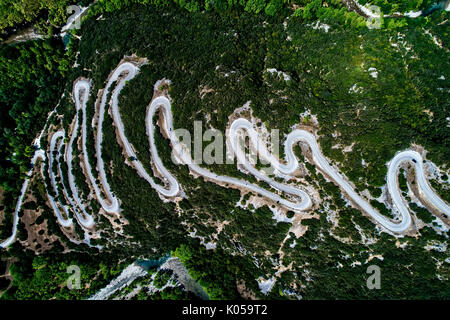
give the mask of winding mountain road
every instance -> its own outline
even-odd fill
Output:
[[[104,210],[109,213],[118,213],[120,209],[119,202],[112,192],[105,173],[103,160],[101,156],[101,146],[103,139],[103,133],[102,129],[104,117],[106,100],[108,95],[109,89],[113,81],[109,81],[104,91],[100,102],[98,123],[97,124],[97,134],[95,144],[97,167],[102,188],[106,195],[108,201],[105,200],[93,174],[88,155],[87,148],[86,107],[89,96],[90,88],[90,82],[83,80],[77,80],[74,86],[74,97],[77,110],[81,109],[83,118],[82,123],[82,144],[83,162],[85,167],[91,184],[93,187],[97,198]],[[80,97],[82,97],[82,101],[80,101]]]
[[[141,162],[137,160],[137,156],[132,146],[126,136],[118,105],[118,97],[126,82],[130,80],[136,76],[138,72],[138,68],[135,64],[128,62],[124,62],[114,71],[111,77],[111,81],[116,81],[123,72],[127,76],[122,77],[117,84],[112,94],[111,101],[112,112],[114,123],[116,127],[121,141],[128,157],[134,158],[133,165],[138,172],[140,176],[144,178],[149,184],[161,194],[166,197],[174,197],[179,193],[180,189],[179,185],[173,175],[169,173],[167,169],[162,164],[155,147],[154,143],[150,143],[150,150],[155,165],[160,174],[165,178],[169,185],[168,189],[156,183],[152,177],[147,172]],[[148,124],[153,118],[154,110],[147,113],[146,121],[147,127],[147,133],[150,138],[150,141],[153,141],[154,129],[149,128]]]
[[[63,187],[64,195],[74,210],[78,221],[84,228],[91,228],[94,224],[94,218],[87,213],[78,191],[72,171],[73,147],[76,140],[79,127],[79,109],[82,115],[81,128],[82,155],[85,171],[94,190],[96,197],[104,210],[110,213],[120,213],[119,201],[113,193],[107,180],[102,157],[103,125],[105,110],[110,88],[115,83],[110,103],[113,120],[121,143],[127,156],[133,158],[132,164],[139,174],[161,195],[168,198],[181,196],[181,187],[175,177],[167,170],[158,154],[155,142],[155,127],[153,120],[158,110],[162,111],[164,122],[162,128],[170,140],[175,156],[194,173],[214,182],[253,192],[296,212],[308,210],[312,205],[311,197],[303,190],[296,186],[280,183],[255,168],[246,157],[244,148],[240,140],[241,132],[247,132],[252,148],[279,173],[285,176],[292,176],[300,167],[293,150],[294,146],[299,143],[306,143],[311,150],[312,158],[316,166],[334,182],[354,204],[385,228],[395,233],[403,233],[410,228],[412,221],[406,202],[402,197],[398,184],[398,172],[401,165],[406,161],[414,164],[419,191],[428,204],[449,216],[450,206],[437,196],[428,183],[424,173],[423,160],[420,154],[411,150],[399,152],[389,163],[387,178],[387,187],[395,209],[400,213],[400,221],[396,222],[382,215],[357,193],[344,176],[335,170],[323,155],[314,135],[305,130],[295,129],[286,138],[284,144],[285,158],[283,163],[268,150],[251,123],[246,119],[240,118],[233,121],[227,134],[227,140],[238,162],[251,174],[278,190],[295,198],[288,200],[273,192],[244,180],[216,174],[194,163],[189,148],[179,141],[174,129],[171,100],[164,96],[157,96],[148,106],[145,122],[150,148],[151,157],[155,168],[163,179],[163,185],[156,183],[138,159],[133,147],[126,136],[118,105],[119,96],[127,81],[132,79],[139,73],[139,68],[134,62],[123,62],[111,73],[105,88],[101,93],[97,113],[98,117],[95,144],[99,180],[101,188],[98,184],[90,165],[87,151],[86,108],[90,92],[90,81],[83,79],[76,80],[73,89],[73,95],[77,111],[71,137],[66,149],[65,158],[68,168],[68,180],[73,198],[69,196],[69,192]],[[59,130],[52,136],[49,151],[49,174],[55,195],[59,196],[55,178],[52,168],[54,162],[53,153],[57,150],[59,160],[65,136],[64,130]],[[19,211],[33,170],[31,169],[24,183],[15,210],[12,236],[0,244],[4,248],[10,245],[16,237]],[[52,196],[48,194],[50,203],[60,224],[64,227],[71,226],[73,222],[69,217],[67,206],[61,206],[65,214],[65,218]],[[33,165],[40,159],[45,160],[45,151],[39,148],[35,153],[32,160]],[[59,163],[58,172],[62,180],[61,168]]]
[[[165,128],[169,128],[168,135],[175,151],[180,157],[183,163],[187,164],[192,171],[211,180],[221,183],[227,183],[253,191],[288,208],[302,211],[308,209],[311,205],[311,199],[304,191],[292,186],[281,184],[266,176],[250,164],[246,158],[244,151],[240,146],[237,140],[239,130],[246,130],[249,134],[251,143],[256,147],[257,152],[277,170],[286,175],[290,175],[298,169],[298,161],[293,150],[294,145],[299,142],[305,143],[311,148],[313,159],[318,168],[332,179],[346,194],[353,202],[388,230],[397,233],[405,232],[411,226],[411,216],[400,194],[398,183],[398,171],[401,164],[406,161],[411,161],[415,162],[419,189],[430,203],[445,214],[450,215],[450,207],[434,193],[426,180],[423,167],[423,158],[416,152],[408,150],[401,152],[390,162],[388,174],[388,188],[395,206],[401,216],[400,222],[394,222],[382,215],[357,193],[344,177],[331,167],[328,161],[323,155],[315,137],[307,131],[296,129],[287,136],[285,143],[286,164],[282,164],[266,149],[265,144],[260,141],[257,133],[249,121],[242,118],[236,120],[232,123],[228,138],[232,142],[233,150],[239,163],[243,165],[249,172],[258,178],[265,181],[277,190],[298,196],[303,200],[297,203],[286,200],[271,192],[243,180],[217,175],[193,163],[189,153],[176,137],[172,125],[171,102],[165,97],[158,97],[152,102],[150,110],[155,109],[159,106],[163,107],[166,123]],[[153,129],[153,124],[146,122]],[[159,158],[154,161],[161,162]]]
[[[146,124],[154,163],[158,169],[170,182],[171,186],[179,185],[165,168],[157,153],[153,135],[155,128],[152,120],[157,110],[162,107],[165,123],[163,127],[170,140],[173,149],[181,161],[197,174],[219,183],[231,184],[237,187],[244,188],[260,194],[286,207],[302,211],[308,209],[312,204],[309,196],[303,191],[292,186],[281,184],[261,173],[249,163],[237,140],[239,130],[246,130],[249,134],[251,142],[261,156],[272,164],[273,168],[286,175],[290,175],[298,169],[298,161],[293,151],[294,144],[302,141],[310,146],[315,164],[339,186],[353,202],[388,230],[397,233],[405,232],[411,225],[411,216],[400,194],[398,183],[398,171],[401,164],[406,161],[411,161],[415,163],[419,188],[429,202],[438,209],[448,215],[450,214],[450,207],[434,193],[426,180],[423,168],[423,158],[416,152],[408,150],[399,153],[389,164],[388,181],[388,190],[391,194],[394,205],[401,215],[400,222],[395,222],[382,215],[357,193],[344,177],[331,167],[328,161],[322,154],[316,139],[312,134],[304,130],[295,129],[287,137],[285,143],[286,164],[280,163],[278,159],[273,156],[259,139],[258,135],[249,121],[243,118],[237,119],[232,123],[228,136],[238,161],[252,174],[258,178],[265,181],[278,190],[300,197],[301,201],[296,203],[283,199],[276,194],[243,180],[215,174],[210,171],[195,164],[188,149],[177,138],[173,129],[173,120],[171,103],[167,97],[161,96],[153,100],[147,113]],[[116,123],[123,133],[123,125],[120,120],[120,116],[114,115]],[[130,74],[136,74],[135,66],[130,67],[128,62],[124,70],[130,68]],[[125,145],[126,149],[131,149],[127,141]],[[116,106],[117,100],[113,100],[113,107]]]
[[[73,158],[73,145],[75,142],[77,137],[79,124],[78,113],[80,107],[80,103],[76,103],[76,110],[75,121],[72,134],[69,141],[69,144],[66,150],[66,159],[68,170],[68,180],[71,191],[76,204],[81,210],[81,214],[77,209],[76,212],[77,218],[81,225],[87,228],[92,227],[94,223],[93,217],[87,213],[86,209],[84,204],[80,198],[79,194],[72,171],[73,171],[72,164]],[[87,99],[89,94],[89,90],[85,90],[84,103],[87,103]],[[74,89],[74,99],[79,101],[79,96],[76,89]],[[85,132],[85,130],[82,131]]]

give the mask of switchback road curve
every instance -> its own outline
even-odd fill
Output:
[[[285,158],[283,162],[268,151],[251,122],[243,118],[239,118],[233,121],[227,134],[227,138],[238,161],[248,172],[283,193],[293,196],[296,200],[283,198],[278,194],[244,180],[216,174],[194,163],[189,149],[178,140],[173,125],[172,104],[167,96],[157,96],[148,106],[145,122],[151,156],[155,169],[162,178],[163,185],[156,183],[138,159],[132,145],[127,138],[119,110],[118,98],[126,82],[134,78],[139,73],[139,66],[133,62],[124,61],[109,76],[105,89],[99,92],[95,146],[97,162],[96,164],[100,185],[98,184],[89,161],[86,145],[86,108],[90,90],[90,81],[86,79],[79,79],[74,83],[73,95],[77,111],[71,136],[64,156],[68,166],[68,178],[72,196],[63,187],[64,195],[75,211],[77,220],[84,228],[90,228],[95,224],[92,215],[88,214],[82,201],[79,197],[72,170],[72,149],[77,137],[79,123],[78,110],[82,113],[81,131],[82,159],[88,179],[95,192],[96,198],[107,213],[120,213],[120,203],[108,184],[101,153],[101,146],[103,139],[102,126],[110,87],[115,83],[110,102],[112,116],[117,133],[126,155],[133,158],[132,164],[139,174],[143,178],[163,197],[170,198],[181,196],[181,186],[173,175],[167,170],[158,154],[154,138],[155,128],[153,121],[157,111],[162,111],[164,122],[162,128],[169,139],[174,152],[179,161],[189,167],[192,172],[216,183],[254,192],[284,207],[298,212],[308,210],[312,205],[311,197],[299,187],[278,182],[256,169],[248,160],[243,149],[238,140],[241,131],[245,131],[250,138],[250,143],[261,157],[270,163],[273,168],[285,176],[291,176],[300,167],[293,150],[296,144],[303,143],[309,146],[315,165],[335,183],[352,202],[386,229],[396,233],[403,233],[410,228],[412,221],[411,215],[399,189],[398,182],[398,170],[404,162],[414,163],[418,190],[428,203],[441,212],[450,215],[450,208],[431,188],[424,173],[423,159],[419,153],[409,150],[399,152],[389,163],[387,178],[387,188],[395,208],[400,215],[400,221],[396,222],[382,215],[357,193],[344,176],[335,170],[321,152],[315,136],[308,131],[296,129],[289,134],[284,142]],[[55,177],[52,170],[54,150],[60,154],[65,135],[64,130],[59,130],[52,136],[49,151],[49,175],[53,190],[58,195]],[[12,236],[0,244],[4,249],[14,241],[17,232],[18,216],[29,181],[29,176],[25,181],[15,209]],[[66,206],[58,205],[48,193],[50,203],[61,226],[66,227],[72,224]],[[39,159],[46,160],[45,151],[39,148],[32,159],[33,166]],[[60,163],[58,171],[62,178]],[[58,208],[63,207],[64,216]]]

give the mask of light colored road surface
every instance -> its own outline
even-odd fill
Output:
[[[82,150],[84,163],[88,176],[103,209],[108,212],[120,212],[119,200],[113,194],[106,178],[101,152],[101,146],[103,138],[102,128],[109,89],[116,80],[116,85],[111,96],[111,104],[113,119],[127,156],[135,158],[132,162],[139,175],[149,182],[152,187],[164,197],[174,197],[180,194],[181,188],[175,178],[164,166],[158,154],[154,140],[155,127],[153,121],[157,111],[161,109],[164,115],[164,129],[169,138],[176,157],[184,164],[188,165],[191,171],[212,181],[248,190],[261,195],[287,208],[303,212],[312,206],[311,198],[306,192],[294,186],[279,183],[258,170],[247,160],[245,153],[239,142],[239,132],[243,130],[248,133],[253,148],[279,172],[287,176],[291,175],[300,167],[292,148],[299,142],[307,144],[311,149],[313,160],[319,169],[334,181],[344,192],[349,199],[381,225],[392,232],[399,233],[407,231],[411,225],[412,219],[407,206],[402,198],[398,185],[398,171],[401,164],[406,161],[414,163],[419,190],[428,203],[448,216],[450,212],[450,206],[439,198],[429,185],[425,176],[422,158],[419,153],[409,150],[398,153],[389,163],[387,179],[387,186],[395,208],[399,213],[401,218],[399,222],[395,222],[383,216],[355,191],[348,181],[332,167],[322,153],[314,135],[304,130],[296,129],[288,135],[284,144],[286,157],[284,164],[268,151],[250,122],[244,118],[236,119],[231,125],[227,138],[240,165],[257,178],[266,182],[274,188],[298,198],[300,201],[293,201],[282,198],[277,194],[241,179],[216,174],[194,163],[189,149],[178,140],[173,127],[172,107],[169,98],[162,96],[155,98],[148,107],[145,122],[153,162],[156,169],[163,178],[165,186],[156,183],[151,176],[147,173],[126,136],[118,105],[118,97],[126,82],[137,75],[139,68],[132,62],[123,62],[112,72],[100,101],[95,145],[98,171],[102,189],[98,186],[90,165],[86,148],[86,107],[90,90],[90,82],[86,80],[75,81],[73,94],[77,111],[73,132],[66,150],[69,183],[73,196],[73,200],[68,195],[68,191],[63,192],[73,208],[79,207],[83,213],[75,210],[78,222],[88,229],[95,223],[92,216],[87,213],[79,196],[72,170],[72,147],[76,140],[79,123],[78,110],[82,110]],[[17,232],[18,216],[29,181],[29,177],[24,182],[15,210],[12,236],[2,243],[0,247],[7,247],[14,241]],[[51,169],[53,161],[53,152],[56,148],[57,140],[64,137],[64,131],[58,131],[51,139],[49,160],[50,164],[49,173],[53,188],[57,195],[56,181]],[[72,223],[71,219],[64,218],[53,198],[48,194],[50,202],[61,225],[68,226]],[[32,160],[33,165],[40,159],[45,159],[45,153],[36,142],[38,148]],[[106,194],[108,201],[103,199],[102,190]],[[57,146],[60,153],[62,142]],[[28,176],[33,172],[29,170]],[[63,207],[65,213],[67,208]]]
[[[253,128],[253,124],[246,119],[241,118],[233,121],[228,132],[227,138],[234,154],[236,156],[238,163],[254,176],[266,182],[274,188],[286,193],[296,196],[302,200],[298,203],[290,202],[285,204],[290,208],[300,210],[305,210],[311,207],[312,203],[311,199],[307,193],[299,188],[277,182],[255,168],[248,160],[240,140],[239,130],[247,132],[250,138],[250,142],[256,152],[264,159],[269,162],[274,169],[285,175],[289,176],[299,169],[298,161],[293,152],[294,143],[302,140],[300,136],[289,134],[285,142],[286,164],[280,163],[279,159],[274,156],[268,150],[265,143],[261,141],[256,130]]]
[[[448,216],[450,216],[450,206],[446,204],[443,200],[439,198],[437,194],[431,189],[425,176],[423,165],[423,158],[419,153],[411,150],[400,152],[390,161],[387,178],[387,184],[389,192],[390,193],[394,204],[401,215],[406,222],[402,222],[398,227],[399,230],[402,227],[406,228],[406,224],[410,222],[411,218],[406,205],[401,195],[398,185],[398,171],[402,162],[408,161],[414,164],[415,168],[416,178],[421,195],[426,199],[437,209]]]
[[[88,214],[85,208],[84,204],[80,198],[79,194],[78,189],[75,183],[75,178],[72,172],[73,150],[73,146],[76,140],[79,126],[78,111],[80,107],[80,103],[76,103],[76,108],[75,123],[73,128],[73,132],[66,150],[66,155],[65,159],[67,164],[68,170],[68,180],[71,191],[75,202],[80,209],[82,213],[75,211],[78,220],[83,227],[89,228],[94,225],[94,220],[92,216]],[[85,91],[85,99],[84,103],[86,103],[89,91]],[[79,99],[79,96],[75,95],[75,99]],[[74,94],[78,91],[74,88]]]
[[[116,292],[128,286],[137,279],[148,275],[148,273],[145,269],[134,262],[124,269],[119,276],[114,279],[105,287],[100,290],[87,300],[107,300]],[[157,270],[172,270],[175,275],[177,280],[186,290],[191,292],[203,300],[209,300],[209,297],[200,285],[189,275],[188,271],[179,259],[175,257],[171,257],[161,265],[157,267]],[[158,289],[152,285],[152,291],[163,291],[165,287]],[[151,281],[149,278],[149,282],[153,281],[155,275],[154,273]]]
[[[74,96],[77,112],[81,107],[83,117],[82,124],[82,146],[83,160],[90,182],[94,189],[97,198],[105,211],[111,213],[118,213],[120,209],[118,199],[113,195],[105,173],[103,160],[101,156],[101,146],[103,139],[102,127],[104,118],[106,99],[112,82],[112,78],[108,83],[103,93],[100,105],[97,132],[97,138],[95,142],[95,146],[97,162],[97,169],[99,174],[99,178],[108,199],[108,201],[105,200],[99,187],[93,175],[87,151],[87,140],[86,117],[86,107],[89,96],[90,88],[90,82],[83,80],[79,80],[75,83],[73,96]],[[82,96],[82,101],[79,100]]]
[[[51,139],[49,154],[49,162],[48,171],[50,178],[53,190],[56,196],[56,199],[59,199],[59,192],[57,184],[55,175],[53,171],[53,165],[54,161],[53,157],[53,153],[58,149],[58,159],[59,157],[65,135],[63,130],[60,130],[53,135]],[[49,200],[50,198],[50,203],[59,222],[63,227],[70,227],[73,223],[72,219],[63,217],[59,208],[52,197],[48,194]],[[65,213],[65,217],[69,217],[69,207],[61,205]],[[63,178],[61,172],[59,164],[58,166],[61,180]],[[58,147],[56,146],[58,139],[60,143]]]
[[[282,205],[295,210],[305,210],[309,207],[311,203],[308,196],[300,190],[284,186],[288,193],[298,195],[306,199],[298,203],[287,200],[274,193],[249,182],[235,178],[226,176],[218,175],[194,163],[191,156],[190,150],[183,144],[179,141],[173,129],[173,120],[170,100],[164,96],[160,96],[152,101],[149,111],[150,115],[147,116],[147,130],[150,134],[150,144],[153,151],[152,155],[154,162],[159,167],[164,167],[161,160],[157,155],[153,133],[155,129],[151,120],[156,111],[161,108],[164,114],[165,125],[165,129],[175,153],[181,162],[187,165],[191,171],[210,180],[220,183],[230,184],[236,187],[246,189],[269,199]],[[270,180],[272,186],[280,186],[277,182]]]
[[[348,197],[364,211],[371,216],[380,224],[392,232],[401,233],[407,230],[411,224],[411,216],[400,195],[398,184],[398,170],[401,162],[416,160],[416,170],[420,190],[432,205],[448,215],[450,214],[450,207],[436,195],[429,186],[424,174],[422,163],[423,159],[417,152],[409,151],[401,152],[390,162],[388,176],[388,189],[391,194],[394,203],[401,216],[401,222],[394,222],[382,215],[357,193],[344,177],[331,167],[328,161],[322,154],[315,138],[312,134],[304,130],[294,130],[288,136],[285,143],[286,164],[282,164],[268,152],[263,143],[258,142],[257,134],[248,120],[240,118],[234,121],[231,126],[230,135],[238,161],[256,177],[265,181],[275,188],[288,193],[298,195],[304,200],[299,203],[295,203],[282,199],[278,195],[242,180],[217,175],[192,163],[190,156],[180,144],[172,131],[168,132],[173,147],[184,163],[188,164],[191,170],[214,181],[231,184],[251,190],[292,209],[301,210],[307,209],[311,204],[309,196],[302,191],[290,186],[280,184],[269,178],[251,166],[245,158],[245,154],[236,141],[238,129],[244,129],[248,131],[252,144],[257,147],[259,153],[277,169],[284,174],[290,174],[298,169],[298,162],[293,151],[294,145],[299,142],[307,143],[311,149],[315,164],[346,192]],[[167,121],[172,122],[170,101],[164,97],[159,97],[152,102],[152,106],[163,105]],[[172,124],[168,123],[165,128],[172,128]]]
[[[411,217],[407,207],[404,203],[401,196],[398,185],[398,171],[401,164],[406,161],[415,161],[418,182],[420,190],[427,199],[438,209],[448,215],[450,212],[450,207],[436,195],[429,186],[424,173],[423,164],[423,160],[419,153],[412,151],[406,151],[398,153],[391,161],[389,165],[389,169],[387,178],[388,182],[388,188],[395,206],[401,216],[401,221],[396,223],[383,216],[376,210],[365,200],[357,194],[344,177],[343,177],[330,166],[328,161],[322,154],[315,138],[312,134],[304,130],[294,130],[287,137],[285,142],[286,164],[282,164],[270,153],[267,150],[264,143],[259,140],[257,132],[253,128],[253,124],[247,120],[242,118],[234,121],[231,126],[230,133],[233,146],[238,146],[237,138],[239,129],[245,129],[249,134],[252,144],[258,147],[257,151],[263,158],[270,162],[275,169],[284,174],[289,175],[298,169],[298,162],[293,150],[294,145],[299,142],[304,142],[308,144],[311,149],[315,164],[345,191],[345,192],[359,207],[372,216],[375,220],[386,228],[394,232],[399,233],[406,231],[409,227],[411,223]],[[249,165],[242,150],[238,147],[233,149],[235,149],[239,161],[245,161],[244,166],[254,175],[270,183],[271,179],[266,177]],[[273,185],[277,189],[290,193],[290,190],[285,190]]]
[[[298,162],[293,151],[294,145],[299,142],[307,143],[311,149],[315,164],[337,184],[341,187],[351,200],[380,224],[390,231],[397,233],[405,232],[411,226],[411,216],[400,195],[398,184],[398,169],[402,162],[415,160],[417,178],[420,190],[432,205],[448,215],[450,214],[450,207],[434,193],[426,180],[423,168],[423,159],[417,152],[409,151],[401,152],[390,162],[388,176],[388,189],[392,196],[393,202],[401,216],[400,222],[395,222],[383,216],[358,194],[342,175],[332,168],[327,160],[322,154],[315,138],[312,134],[304,130],[294,130],[288,136],[285,142],[286,165],[281,163],[266,149],[264,144],[259,139],[257,133],[249,121],[241,118],[234,121],[229,132],[229,138],[239,163],[243,164],[246,169],[258,178],[265,181],[275,188],[287,193],[299,196],[302,200],[298,204],[284,199],[273,193],[242,180],[224,176],[217,175],[193,163],[190,153],[179,141],[175,135],[173,128],[172,113],[170,100],[163,96],[152,100],[147,118],[147,124],[148,132],[152,133],[154,129],[152,121],[154,113],[159,107],[163,108],[166,132],[170,139],[172,146],[182,162],[188,165],[192,171],[209,179],[218,182],[232,184],[258,193],[289,208],[300,210],[305,210],[311,206],[311,201],[308,195],[303,191],[290,186],[280,184],[266,176],[252,166],[247,160],[243,151],[239,146],[237,139],[237,131],[243,129],[248,132],[252,143],[262,157],[270,162],[274,168],[284,174],[291,174],[298,169]],[[156,151],[153,138],[150,134],[150,142],[154,159],[159,167],[164,167],[159,157],[155,157]]]

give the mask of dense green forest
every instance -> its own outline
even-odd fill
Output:
[[[109,283],[109,281],[118,275],[132,260],[124,260],[120,261],[116,257],[109,254],[97,254],[93,255],[87,252],[73,252],[69,254],[63,254],[60,252],[50,252],[43,256],[36,256],[33,252],[23,251],[22,247],[14,245],[9,251],[15,258],[19,259],[20,263],[15,263],[11,265],[9,269],[13,279],[12,285],[11,289],[1,296],[2,300],[14,299],[22,300],[79,299],[87,298]],[[70,290],[66,284],[72,272],[68,272],[70,266],[78,266],[80,269],[80,290]]]
[[[0,154],[0,179],[3,196],[2,204],[7,215],[11,214],[14,210],[17,195],[26,173],[30,168],[30,160],[34,150],[32,143],[34,139],[43,128],[48,114],[57,104],[65,84],[64,79],[69,68],[70,58],[69,52],[65,51],[61,41],[54,39],[47,39],[0,47],[0,107],[3,115],[0,121]],[[5,238],[10,231],[2,228],[2,234],[1,238]],[[12,217],[8,216],[5,221],[9,222]]]
[[[148,59],[139,74],[125,86],[118,101],[127,137],[136,149],[138,157],[152,173],[144,119],[156,80],[166,78],[172,81],[169,91],[173,104],[175,126],[193,131],[193,122],[210,116],[209,126],[224,132],[230,113],[250,100],[254,114],[269,128],[278,128],[284,134],[301,121],[300,114],[306,111],[317,116],[319,141],[324,154],[362,191],[367,189],[373,197],[371,203],[388,217],[391,211],[379,201],[387,170],[386,163],[400,150],[420,143],[427,151],[427,158],[443,168],[448,168],[450,138],[448,93],[450,73],[448,46],[448,12],[437,11],[427,17],[415,19],[385,19],[382,30],[369,30],[364,19],[356,13],[348,11],[340,1],[283,1],[279,0],[221,1],[99,1],[93,4],[80,29],[72,31],[67,51],[61,40],[54,38],[0,46],[0,106],[4,116],[0,121],[2,210],[6,213],[0,235],[0,240],[8,237],[16,198],[33,152],[32,141],[44,126],[48,112],[57,106],[57,118],[49,122],[68,131],[76,112],[70,94],[74,80],[81,76],[92,79],[92,89],[87,111],[87,123],[91,123],[94,116],[96,93],[103,88],[109,74],[125,56],[137,55]],[[2,299],[79,299],[87,297],[106,284],[134,259],[161,257],[169,252],[180,259],[212,299],[240,299],[244,291],[257,298],[292,299],[299,295],[306,299],[449,299],[450,290],[444,279],[448,279],[449,267],[445,252],[424,247],[447,242],[448,233],[440,232],[431,213],[410,200],[410,208],[425,225],[418,232],[419,237],[408,236],[398,238],[379,230],[369,218],[346,204],[340,190],[302,157],[308,183],[318,191],[322,200],[313,213],[317,216],[300,221],[306,232],[299,238],[292,232],[291,223],[274,220],[272,207],[247,205],[250,195],[193,177],[186,166],[176,166],[170,159],[171,148],[167,139],[157,132],[157,149],[165,165],[181,184],[186,197],[177,204],[162,201],[157,193],[126,163],[110,115],[104,115],[102,154],[111,188],[121,201],[122,212],[129,223],[124,228],[126,239],[107,229],[109,222],[99,217],[103,237],[91,243],[106,246],[102,251],[70,243],[62,233],[45,199],[44,184],[49,189],[48,177],[31,185],[37,198],[34,206],[43,210],[42,218],[62,243],[39,255],[15,243],[1,258],[19,260],[10,267],[14,280]],[[8,16],[6,7],[0,6],[1,29],[30,22],[56,27],[62,25],[68,0],[42,3],[33,2],[32,13],[22,10]],[[89,197],[90,190],[79,161],[74,161],[73,172],[82,197],[95,216],[100,205]],[[428,1],[371,1],[387,12],[419,10],[429,6]],[[72,264],[81,266],[85,288],[71,292],[61,285],[67,277],[66,268]],[[370,291],[365,286],[367,265],[378,264],[383,270],[383,290]],[[177,287],[154,295],[150,299],[193,298]],[[232,166],[207,165],[213,172],[252,179]],[[259,291],[257,279],[277,277],[274,287],[266,297]],[[406,195],[409,186],[402,171],[399,186]],[[271,67],[289,74],[290,81],[268,71]],[[96,162],[93,143],[87,146],[92,167]],[[444,199],[448,199],[449,190],[445,184],[438,191]],[[161,273],[155,281],[160,287],[169,275]],[[216,242],[216,250],[205,250],[205,242]],[[94,141],[94,130],[90,125],[87,133],[88,141]],[[214,91],[203,96],[198,92],[205,86]],[[337,226],[329,221],[330,211],[337,216]],[[76,224],[78,238],[83,238],[85,232]],[[21,224],[19,240],[27,239]],[[291,266],[279,274],[278,265]],[[433,36],[441,40],[443,48],[435,44]],[[74,148],[74,158],[78,159],[81,150]],[[351,151],[344,152],[342,147],[351,145]],[[143,292],[137,299],[149,299]],[[70,249],[63,253],[61,244]]]

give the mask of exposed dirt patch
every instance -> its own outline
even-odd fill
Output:
[[[199,94],[201,99],[203,99],[204,98],[206,94],[214,92],[216,90],[209,88],[206,84],[205,86],[201,86],[199,89]]]
[[[30,182],[30,187],[25,197],[22,207],[22,212],[23,214],[20,220],[24,225],[27,235],[27,239],[23,241],[20,241],[22,245],[34,251],[36,254],[40,254],[52,248],[53,244],[60,239],[54,234],[49,234],[48,226],[46,220],[40,218],[43,213],[43,209],[36,207],[36,198],[33,192],[40,192],[36,190],[37,185],[44,183],[39,173],[38,167],[42,167],[42,162],[40,164],[36,166],[33,173],[33,177]],[[34,206],[36,208],[30,209]]]
[[[243,298],[247,300],[259,300],[253,291],[247,288],[244,280],[237,280],[236,282],[236,286],[237,290],[241,296]]]

